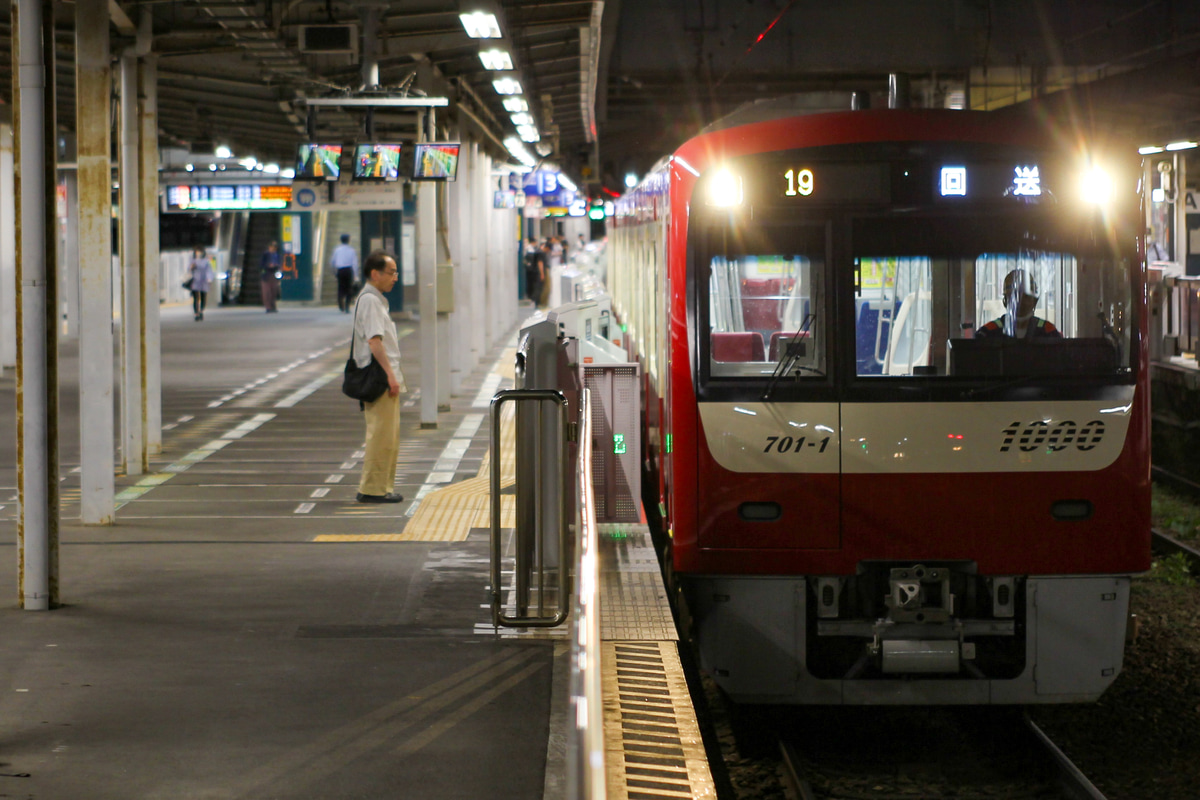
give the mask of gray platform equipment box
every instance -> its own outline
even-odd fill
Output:
[[[602,523],[617,522],[640,522],[641,473],[639,460],[641,451],[640,438],[639,365],[635,362],[622,364],[584,365],[584,385],[590,392],[592,408],[592,469],[597,521]]]
[[[639,383],[640,371],[638,363],[629,361],[626,351],[609,340],[615,331],[609,295],[602,295],[556,307],[549,315],[558,321],[561,334],[577,340],[585,387],[590,390],[592,407],[592,468],[597,522],[640,522],[640,476],[641,432]]]
[[[516,417],[516,480],[517,568],[518,582],[539,557],[543,568],[556,568],[564,555],[559,553],[557,532],[562,524],[574,519],[574,467],[578,444],[565,441],[552,413],[533,404],[519,404]],[[563,336],[557,319],[552,311],[545,319],[532,322],[519,332],[516,371],[516,389],[551,389],[561,391],[567,400],[567,419],[577,419],[582,388],[577,366],[577,341]],[[562,502],[560,491],[566,493],[566,520],[561,520]]]

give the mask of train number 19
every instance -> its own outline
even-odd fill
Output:
[[[763,453],[774,451],[781,453],[795,452],[800,454],[806,446],[810,448],[818,448],[817,453],[824,453],[831,437],[806,443],[806,437],[801,437],[794,439],[790,436],[769,436]]]
[[[784,176],[787,182],[787,189],[784,196],[793,197],[798,195],[807,196],[811,195],[814,189],[814,173],[809,169],[805,168],[798,171],[791,169],[787,170]]]

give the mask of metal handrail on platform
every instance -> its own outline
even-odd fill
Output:
[[[567,442],[567,402],[563,393],[553,389],[519,389],[499,391],[492,399],[490,486],[491,492],[491,605],[493,624],[505,627],[553,627],[564,623],[569,613],[569,563],[571,526],[567,521],[568,487],[561,485]],[[552,486],[544,486],[542,470],[534,468],[532,476],[522,476],[520,467],[516,479],[532,480],[535,497],[539,498],[550,492],[559,499],[558,527],[557,608],[553,615],[546,615],[543,602],[545,587],[545,534],[538,514],[533,521],[533,529],[518,524],[515,534],[519,552],[531,543],[534,556],[532,564],[519,560],[515,582],[517,614],[508,616],[503,610],[501,575],[502,550],[501,527],[502,514],[501,413],[504,403],[536,404],[538,424],[525,434],[535,436],[536,453],[552,458],[554,481]],[[552,404],[556,418],[556,429],[559,433],[559,447],[543,447],[540,440],[544,429],[540,422],[544,404]],[[530,601],[529,594],[535,581],[538,589],[538,614],[527,614]],[[527,567],[532,574],[522,574]],[[534,507],[541,509],[540,500]]]

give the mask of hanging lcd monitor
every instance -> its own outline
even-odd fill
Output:
[[[337,181],[340,176],[340,158],[342,150],[342,144],[303,143],[299,146],[295,172],[295,180],[320,180]]]
[[[401,143],[394,144],[357,144],[355,151],[353,179],[357,181],[398,181],[401,149]]]
[[[412,180],[436,180],[455,181],[460,149],[460,143],[454,143],[416,143],[414,154],[414,164],[412,176]]]

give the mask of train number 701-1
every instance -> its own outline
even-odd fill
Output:
[[[769,436],[763,452],[767,453],[773,450],[780,453],[801,452],[806,445],[806,437],[799,437],[794,439],[790,436]],[[807,442],[807,447],[812,448],[819,447],[817,453],[824,453],[831,437],[826,437],[818,441]]]

